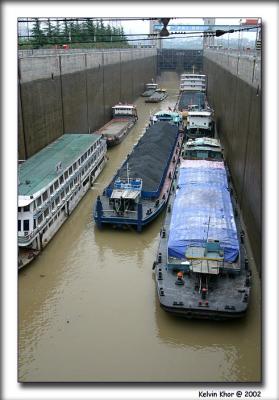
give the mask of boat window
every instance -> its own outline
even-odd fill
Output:
[[[68,177],[68,171],[66,171],[64,175],[65,179],[65,181]]]
[[[66,195],[69,191],[69,186],[67,186],[65,190],[66,191]]]
[[[49,209],[47,208],[44,212],[44,217],[46,217],[49,213]]]
[[[29,220],[23,220],[23,230],[25,231],[29,231]]]
[[[59,180],[55,181],[54,186],[55,189],[58,189],[59,185],[58,181]]]
[[[21,212],[21,207],[18,207],[18,212]]]
[[[18,220],[18,230],[20,233],[21,229],[21,220]]]
[[[73,168],[75,171],[77,167],[77,163],[75,162],[73,166]]]
[[[38,197],[37,202],[36,200],[37,204],[37,208],[38,207],[41,205],[42,201],[41,197],[42,196]]]
[[[55,207],[55,202],[53,201],[51,205],[52,211]]]
[[[71,175],[73,171],[72,165],[69,169],[69,174]]]
[[[51,185],[49,191],[50,189],[50,194],[52,194],[54,190],[53,185]]]
[[[34,219],[33,222],[33,229],[36,229],[36,219]]]
[[[28,206],[24,206],[23,209],[24,212],[30,211],[30,205],[26,205]]]
[[[38,225],[42,222],[43,218],[43,217],[42,213],[38,218]]]
[[[55,200],[55,204],[58,205],[59,203],[60,197],[58,196]]]
[[[48,195],[47,191],[45,191],[42,196],[44,202],[48,197]]]
[[[64,181],[64,177],[62,176],[64,175],[60,176],[59,181],[61,185]]]
[[[61,193],[61,199],[64,199],[65,195],[65,192],[63,190]]]

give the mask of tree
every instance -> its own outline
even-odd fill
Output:
[[[53,44],[55,41],[55,29],[56,29],[52,24],[50,20],[50,18],[48,18],[48,20],[46,24],[46,27],[42,30],[44,31],[45,39],[47,44]]]
[[[34,26],[33,27],[31,31],[32,37],[32,41],[36,47],[34,48],[37,48],[42,47],[45,43],[46,45],[46,37],[45,37],[43,29],[41,29],[41,23],[38,18],[35,18]]]
[[[62,38],[62,34],[59,21],[57,19],[56,24],[56,25],[53,29],[53,42],[56,44],[60,43]]]

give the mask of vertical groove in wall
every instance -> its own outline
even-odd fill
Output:
[[[104,78],[105,80],[104,75],[105,74],[104,67],[104,54],[102,51],[102,82],[103,98],[103,122],[105,119],[105,87]]]
[[[119,80],[120,82],[120,92],[119,97],[121,102],[122,100],[122,80],[121,76],[122,72],[122,65],[121,50],[119,53],[120,57],[119,58],[119,62],[120,68],[119,66],[120,76]]]
[[[87,72],[88,74],[87,67],[87,55],[85,52],[84,56],[85,70],[85,86],[86,104],[86,116],[87,130],[89,134],[90,132],[89,118],[88,109],[89,106],[88,101],[88,77]]]
[[[24,154],[24,158],[26,159],[28,158],[28,154],[26,140],[25,129],[24,118],[23,105],[21,91],[21,86],[20,75],[19,73],[18,75],[18,97],[20,104],[21,113],[22,129],[23,138]],[[18,154],[20,154],[20,150],[18,147]],[[18,69],[18,74],[19,72],[19,70]]]
[[[58,56],[59,61],[59,65],[60,83],[60,87],[61,105],[61,109],[62,121],[62,125],[63,135],[65,132],[64,115],[63,97],[63,89],[62,76],[61,59],[61,55]]]
[[[246,138],[244,156],[244,165],[242,177],[240,192],[240,206],[242,209],[243,203],[242,205],[243,199],[243,193],[245,189],[244,186],[245,176],[247,164],[247,153],[249,137],[249,134],[247,134]],[[252,92],[250,92],[249,103],[248,111],[248,115],[250,115],[252,98]],[[250,117],[248,120],[248,125],[247,129],[249,133],[250,123]]]

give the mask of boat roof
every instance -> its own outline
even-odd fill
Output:
[[[19,165],[18,170],[19,185],[18,186],[18,196],[31,196],[38,193],[46,187],[59,176],[56,171],[56,166],[61,162],[61,173],[77,160],[91,145],[101,138],[101,135],[95,134],[86,134],[71,133],[63,135]],[[30,200],[25,199],[29,205]]]
[[[203,74],[187,73],[183,73],[182,75],[181,73],[181,78],[184,77],[189,77],[187,76],[192,77],[205,77],[207,76]]]
[[[204,150],[213,151],[217,153],[220,152],[221,154],[221,148],[208,146],[186,146],[184,150],[192,150],[190,151],[195,150],[200,151]]]
[[[190,139],[186,142],[186,146],[188,147],[193,146],[193,147],[198,146],[207,146],[220,147],[220,142],[219,140],[215,138],[202,137],[200,138]]]
[[[168,115],[172,117],[178,117],[179,115],[179,113],[168,110],[162,110],[157,112],[153,115],[157,116],[161,116],[159,115],[165,116],[163,115]]]
[[[188,116],[201,116],[199,115],[206,116],[211,116],[212,114],[212,112],[210,111],[189,111],[188,114]]]
[[[122,198],[129,199],[136,199],[137,197],[141,192],[140,190],[121,189],[114,189],[112,192],[110,199],[118,199]]]
[[[113,105],[112,109],[119,108],[127,109],[128,108],[135,108],[135,105],[129,104],[118,104],[114,106]]]

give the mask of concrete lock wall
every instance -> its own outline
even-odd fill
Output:
[[[18,149],[19,159],[26,159],[56,139],[64,133],[86,133],[94,131],[106,123],[111,117],[111,107],[119,102],[132,102],[144,89],[145,83],[156,77],[156,49],[122,49],[85,52],[77,51],[73,53],[24,56],[24,53],[20,54],[18,69],[19,73],[18,100]]]
[[[253,253],[259,272],[261,271],[261,256],[262,238],[261,234],[262,182],[262,159],[261,155],[262,147],[261,122],[261,90],[259,85],[251,84],[217,63],[205,57],[204,60],[204,71],[208,76],[208,95],[209,103],[214,107],[218,131],[223,145],[236,191],[237,197],[248,233]]]

